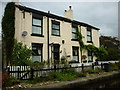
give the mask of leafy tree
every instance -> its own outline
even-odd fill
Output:
[[[6,60],[7,65],[8,65],[11,59],[12,51],[13,53],[14,40],[15,26],[15,4],[12,2],[11,2],[6,5],[4,15],[2,19],[2,40],[3,44],[2,42],[2,47],[3,51],[2,49],[3,53],[3,62],[5,62]]]
[[[97,59],[102,61],[106,60],[107,56],[108,58],[108,53],[106,49],[102,46],[98,48],[97,51],[94,52],[94,54],[97,58]]]
[[[100,39],[100,45],[104,47],[107,51],[108,53],[108,57],[107,55],[106,60],[120,60],[120,41],[118,40],[117,39],[117,38],[109,36],[101,36]]]
[[[30,62],[30,58],[32,54],[32,50],[25,45],[22,44],[24,43],[18,42],[16,41],[18,40],[15,40],[13,52],[12,57],[12,59],[10,63],[12,64],[10,65],[25,65],[29,63]]]

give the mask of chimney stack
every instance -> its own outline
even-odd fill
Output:
[[[69,6],[69,8],[70,10],[72,6]]]
[[[69,6],[69,10],[65,10],[64,15],[64,17],[72,20],[73,18],[73,13],[72,6]]]

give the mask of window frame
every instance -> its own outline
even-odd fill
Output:
[[[92,28],[91,27],[87,27],[87,43],[94,43],[92,41]],[[89,37],[91,40],[88,40],[88,36]],[[88,35],[88,32],[90,32],[90,35]]]
[[[60,36],[60,22],[58,21],[52,20],[51,23],[51,27],[52,31],[51,29],[51,35],[56,36]],[[53,25],[59,25],[59,29],[53,28]],[[53,33],[53,31],[59,31],[59,35]]]
[[[88,57],[90,56],[91,56],[91,60],[89,60],[89,57],[88,60],[88,62],[93,62],[93,53],[90,51],[88,51]]]
[[[41,60],[38,62],[43,62],[43,44],[39,43],[32,43],[32,48],[33,54],[32,52],[32,57],[35,56],[41,56]],[[40,54],[34,55],[33,47],[37,46],[35,47],[40,49],[40,53],[42,54],[38,55]]]
[[[73,34],[77,36],[78,29],[78,25],[74,24],[72,24],[72,36]],[[76,38],[76,39],[72,37],[73,42],[74,41],[78,41],[78,38]],[[77,29],[76,30],[76,32],[73,32],[73,28]]]
[[[33,13],[32,18],[32,32],[31,36],[37,36],[44,37],[43,34],[43,16],[38,14]],[[33,33],[33,27],[39,27],[41,29],[40,34],[38,33]],[[33,19],[40,20],[41,21],[41,25],[34,25],[33,23]]]
[[[79,63],[79,47],[75,46],[72,46],[72,57],[75,56],[77,56],[77,60],[73,60],[73,57],[72,60],[74,63]],[[74,50],[77,50],[77,55],[74,55]]]

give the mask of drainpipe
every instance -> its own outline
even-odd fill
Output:
[[[82,50],[80,48],[81,58],[81,64],[82,62]],[[80,27],[80,32],[82,35],[81,30],[81,24]],[[81,46],[80,45],[80,47],[81,47]]]
[[[48,54],[48,65],[50,63],[49,58],[49,15],[47,18],[47,44],[48,48],[47,46]],[[50,12],[51,11],[48,11],[48,16]]]

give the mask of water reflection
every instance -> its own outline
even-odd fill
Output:
[[[110,78],[108,80],[108,78],[103,80],[95,81],[90,81],[88,84],[82,85],[77,84],[72,86],[72,88],[74,88],[82,90],[94,90],[105,89],[110,88],[108,89],[112,88],[116,89],[115,90],[119,88],[120,88],[120,74],[119,76]]]

